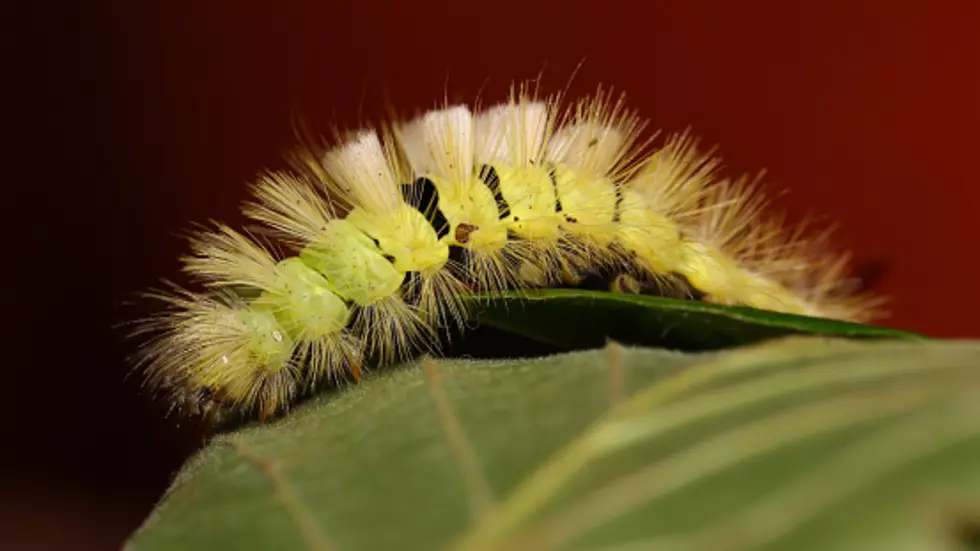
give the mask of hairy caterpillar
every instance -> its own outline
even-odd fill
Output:
[[[254,412],[266,420],[323,379],[350,373],[356,379],[365,361],[390,362],[433,347],[441,330],[466,320],[465,293],[580,284],[596,276],[619,290],[673,295],[812,316],[864,321],[874,314],[875,299],[858,293],[846,273],[846,256],[827,256],[817,242],[763,214],[765,202],[754,179],[720,179],[720,160],[687,132],[670,136],[658,148],[640,139],[647,123],[603,90],[565,107],[561,95],[541,99],[521,86],[503,103],[473,112],[466,105],[446,105],[399,124],[349,133],[331,147],[305,146],[293,156],[290,170],[267,173],[257,180],[243,212],[268,233],[262,240],[222,224],[196,231],[183,267],[202,288],[149,293],[164,305],[155,315],[140,321],[135,333],[147,339],[137,356],[151,387],[166,392],[177,409],[219,415],[227,411]]]

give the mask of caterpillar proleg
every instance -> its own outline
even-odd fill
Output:
[[[191,413],[242,412],[268,419],[325,379],[359,375],[365,362],[390,363],[436,347],[442,332],[467,320],[467,294],[577,284],[595,274],[610,274],[609,286],[620,291],[655,293],[811,316],[861,321],[875,315],[875,298],[860,293],[846,273],[847,257],[827,255],[821,238],[812,239],[765,213],[766,201],[755,178],[721,178],[721,160],[688,132],[669,135],[657,146],[643,135],[648,123],[625,106],[624,100],[600,89],[595,95],[567,104],[560,95],[541,99],[524,87],[514,89],[506,102],[484,108],[445,104],[411,119],[349,133],[328,146],[306,146],[292,156],[290,168],[259,176],[242,210],[263,231],[252,233],[217,223],[194,232],[184,266],[195,290],[180,288],[148,294],[163,304],[159,312],[139,322],[136,333],[145,339],[137,357],[151,388],[165,393],[177,409]]]

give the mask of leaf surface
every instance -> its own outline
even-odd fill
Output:
[[[427,360],[370,374],[361,384],[321,394],[277,422],[219,436],[186,465],[149,519],[126,546],[132,550],[211,549],[459,550],[808,549],[964,549],[980,532],[980,342],[861,340],[796,337],[727,351],[688,353],[610,345],[602,349],[539,358],[497,361]]]

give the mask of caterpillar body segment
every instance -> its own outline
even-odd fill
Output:
[[[147,385],[157,391],[165,393],[172,405],[189,411],[213,414],[220,417],[225,409],[251,411],[257,410],[261,417],[269,417],[281,406],[292,401],[302,385],[301,369],[293,359],[296,345],[271,311],[246,304],[233,293],[219,292],[204,295],[176,289],[167,293],[150,293],[149,297],[160,301],[163,305],[158,313],[142,321],[135,335],[147,337],[136,364],[144,369]]]

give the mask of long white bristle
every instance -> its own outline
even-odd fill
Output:
[[[476,116],[476,159],[478,163],[488,163],[501,162],[519,166],[528,164],[539,156],[546,136],[549,117],[548,105],[543,102],[529,102],[513,103],[495,105]]]
[[[375,212],[389,212],[395,210],[401,203],[399,185],[391,171],[389,160],[376,132],[372,131],[362,131],[345,145],[326,154],[324,164],[328,172],[335,180],[335,185],[341,186],[349,193],[357,205]]]

